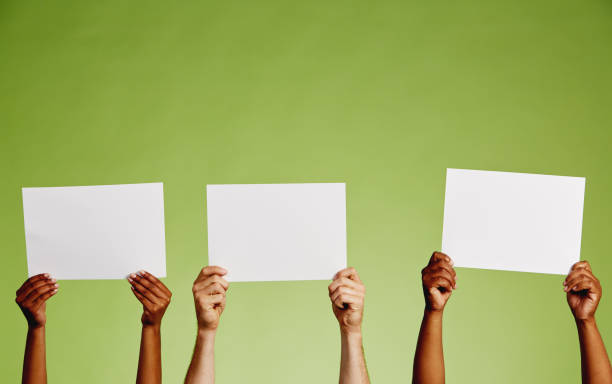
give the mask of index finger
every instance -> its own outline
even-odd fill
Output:
[[[47,279],[51,276],[47,273],[42,273],[31,277],[26,280],[20,287],[16,292],[16,295],[19,296],[21,292],[22,292],[28,287],[32,284],[38,281]]]
[[[200,272],[198,276],[198,278],[204,277],[205,278],[211,275],[216,274],[221,276],[226,275],[228,271],[226,269],[219,266],[208,266],[203,268]]]
[[[337,272],[333,280],[336,280],[340,278],[345,277],[358,282],[361,282],[360,278],[355,268],[351,267],[344,269]]]
[[[451,258],[447,255],[441,252],[434,252],[431,257],[429,263],[429,265],[433,264],[440,261],[446,262],[450,264],[451,266],[454,264]]]
[[[142,270],[138,273],[153,284],[164,293],[168,296],[172,295],[171,291],[155,276],[147,271]]]
[[[576,263],[572,266],[570,271],[572,271],[580,269],[585,269],[590,272],[592,272],[591,267],[588,261],[584,260],[585,261],[580,261]]]

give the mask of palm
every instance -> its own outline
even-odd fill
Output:
[[[46,303],[42,303],[38,308],[34,310],[30,310],[29,308],[21,307],[21,309],[25,316],[29,324],[37,326],[40,325],[45,325],[46,321]]]
[[[42,303],[38,309],[34,312],[34,318],[36,322],[40,324],[44,324],[46,321],[46,303]]]
[[[567,300],[570,307],[575,316],[579,319],[585,319],[592,315],[595,311],[596,305],[596,296],[594,293],[590,292],[585,293],[581,292],[567,292]]]
[[[202,319],[205,326],[215,328],[217,327],[220,319],[220,316],[222,311],[223,310],[219,307],[215,308],[209,308],[205,310],[203,316],[201,316]]]
[[[439,310],[443,309],[451,294],[451,291],[444,290],[443,291],[436,287],[429,288],[429,292],[431,299],[431,305],[433,310]]]
[[[351,327],[361,325],[361,313],[358,309],[351,305],[350,305],[345,309],[338,308],[337,306],[332,304],[333,310],[336,317],[342,325]]]

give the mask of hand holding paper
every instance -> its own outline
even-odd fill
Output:
[[[226,269],[216,266],[209,266],[202,269],[195,281],[192,288],[199,329],[206,330],[216,330],[226,304],[226,292],[229,287],[229,283],[222,277],[228,273]]]
[[[422,271],[422,284],[427,310],[436,311],[443,311],[443,310],[453,291],[456,287],[456,275],[451,258],[443,253],[438,252],[434,252],[430,259],[428,264]]]
[[[333,312],[339,322],[341,337],[341,358],[339,384],[369,384],[370,382],[365,360],[361,331],[361,326],[364,308],[365,288],[355,268],[346,268],[336,273],[332,282],[328,287],[329,295],[331,301]]]
[[[571,271],[563,283],[568,303],[576,322],[580,345],[582,384],[612,384],[612,369],[603,340],[599,332],[595,318],[595,313],[602,295],[602,288],[600,282],[593,274],[590,265],[586,260],[573,264]]]
[[[143,326],[151,326],[160,327],[162,319],[173,295],[170,291],[161,281],[151,274],[145,271],[139,271],[137,274],[133,273],[127,279],[131,285],[132,291],[136,298],[140,301],[143,306],[143,313],[141,319]]]
[[[413,366],[413,383],[426,384],[443,384],[445,380],[445,371],[442,340],[442,321],[444,308],[456,286],[456,274],[453,268],[453,262],[446,254],[439,252],[434,252],[430,259],[428,264],[422,271],[422,286],[426,304],[417,343]]]
[[[333,312],[337,319],[343,332],[350,333],[360,333],[364,307],[365,287],[354,268],[348,268],[337,272],[332,283],[328,286],[329,296],[332,303]]]
[[[573,265],[569,274],[563,282],[564,290],[567,294],[567,300],[574,317],[578,320],[584,320],[593,319],[602,294],[602,290],[600,282],[593,274],[590,265],[587,261],[582,261]]]
[[[32,277],[26,280],[16,292],[16,302],[26,318],[30,328],[34,328],[43,327],[46,323],[46,301],[58,292],[59,286],[54,278],[48,274],[44,273]]]
[[[226,292],[229,287],[228,283],[223,277],[229,272],[222,267],[216,266],[209,266],[202,269],[195,280],[192,288],[197,319],[198,329],[195,346],[191,362],[184,382],[187,384],[213,384],[215,379],[214,370],[214,347],[217,328],[226,303]]]

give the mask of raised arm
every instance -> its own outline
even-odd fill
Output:
[[[588,261],[582,261],[573,265],[569,274],[563,283],[568,303],[576,322],[580,344],[582,379],[583,384],[612,384],[612,368],[602,339],[595,320],[595,313],[602,294],[602,289],[599,281],[593,274]]]
[[[47,384],[46,359],[45,328],[46,320],[46,301],[58,292],[59,287],[55,279],[51,278],[48,274],[39,274],[28,279],[16,292],[16,301],[26,318],[28,324],[28,328],[24,358],[22,377],[22,384]]]
[[[443,311],[446,304],[456,286],[456,274],[453,268],[452,260],[446,255],[436,251],[431,257],[429,263],[422,271],[422,283],[425,300],[425,308],[416,348],[413,370],[413,384],[443,384],[445,380],[444,360],[442,338],[442,325]]]
[[[164,314],[170,302],[172,295],[170,291],[161,281],[151,274],[145,271],[141,271],[136,274],[131,274],[128,278],[133,293],[142,304],[143,308],[143,312],[141,318],[142,326],[140,351],[137,376],[136,380],[137,384],[160,384],[162,380],[161,353],[161,322]]]
[[[370,384],[363,349],[361,327],[364,307],[365,287],[354,268],[348,268],[338,272],[328,289],[333,311],[340,325],[341,343],[341,362],[339,384]]]
[[[225,307],[226,301],[226,292],[229,287],[229,283],[222,277],[228,272],[224,269],[217,266],[209,266],[202,269],[195,281],[192,289],[195,305],[198,328],[194,352],[192,358],[185,380],[186,384],[214,384],[214,345],[216,332],[218,327],[221,315]]]

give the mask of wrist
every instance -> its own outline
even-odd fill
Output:
[[[341,343],[344,348],[348,347],[349,348],[360,348],[362,345],[362,335],[360,331],[358,332],[352,331],[354,332],[349,332],[341,331]]]
[[[340,328],[341,337],[348,339],[361,339],[362,336],[361,327],[353,328],[344,328]]]
[[[578,328],[585,328],[592,327],[596,326],[595,316],[590,316],[588,317],[583,319],[579,318],[575,318],[575,321]]]
[[[441,309],[433,309],[426,307],[425,306],[424,312],[424,316],[428,318],[435,319],[442,319],[443,315],[443,308]]]
[[[215,338],[217,329],[216,328],[212,329],[210,328],[198,327],[198,332],[197,334],[198,338],[210,339],[214,339]]]
[[[28,331],[33,331],[31,332],[38,331],[44,331],[45,327],[45,324],[32,324],[28,323]]]
[[[160,333],[161,328],[161,324],[149,324],[143,323],[142,327],[143,329],[143,331],[152,331],[158,333]]]

